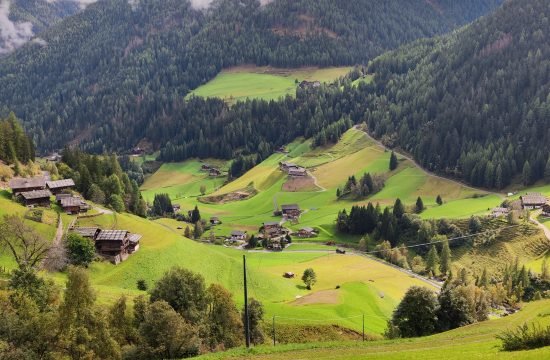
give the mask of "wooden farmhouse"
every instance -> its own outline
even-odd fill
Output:
[[[81,228],[73,228],[72,231],[82,236],[93,240],[95,243],[96,252],[115,264],[118,264],[127,259],[129,255],[139,250],[142,235],[138,234],[132,234],[126,230],[101,230],[100,228],[92,227],[83,227]]]
[[[280,233],[283,229],[279,222],[264,222],[263,224],[264,232],[269,235],[269,234],[273,234]]]
[[[550,217],[550,204],[545,204],[544,206],[543,204],[542,211],[542,216],[546,217]]]
[[[312,81],[302,80],[304,81],[300,82],[299,86],[301,89],[314,88],[320,87],[321,85],[320,81]]]
[[[65,197],[60,200],[60,205],[65,213],[70,214],[75,214],[84,213],[88,211],[90,207],[82,198],[74,196]]]
[[[63,180],[51,181],[47,181],[46,184],[47,188],[54,194],[58,194],[66,190],[74,189],[75,185],[73,179],[65,179]]]
[[[37,206],[50,207],[50,198],[52,195],[49,190],[32,190],[34,191],[23,192],[18,195],[18,197],[25,206],[32,207]]]
[[[217,217],[211,217],[210,220],[209,219],[211,225],[216,225],[221,224],[221,220]]]
[[[13,195],[16,196],[22,193],[27,192],[41,190],[46,190],[46,179],[42,176],[39,177],[27,178],[22,178],[20,177],[11,179],[9,182],[9,186],[12,190]]]
[[[510,210],[509,208],[497,207],[495,208],[493,208],[491,214],[492,217],[497,218],[501,217],[506,216],[509,214]]]
[[[303,177],[307,175],[307,172],[305,168],[301,167],[293,167],[288,170],[288,175],[292,177]]]
[[[242,241],[246,240],[247,234],[247,232],[245,231],[237,230],[233,230],[231,233],[231,240],[234,241]]]
[[[301,238],[307,238],[314,237],[317,235],[314,229],[310,227],[303,227],[297,232],[297,236]]]
[[[299,205],[295,204],[290,204],[286,205],[282,205],[281,208],[281,212],[283,217],[290,219],[295,219],[299,217],[301,213],[301,211]]]
[[[221,175],[221,171],[218,169],[213,167],[209,169],[209,176],[212,177],[216,177]]]
[[[279,162],[279,166],[280,170],[287,172],[290,168],[294,168],[298,166],[293,163],[289,162]]]
[[[539,193],[527,193],[527,194],[520,197],[523,209],[528,209],[530,210],[542,208],[547,202],[547,198],[543,195]]]
[[[129,239],[130,233],[126,230],[102,230],[97,236],[95,240],[96,251],[102,255],[108,258],[113,262],[117,264],[127,259],[128,255]]]

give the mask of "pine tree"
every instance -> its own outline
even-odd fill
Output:
[[[523,184],[527,186],[532,184],[532,172],[531,167],[529,161],[526,161],[524,164],[522,174]]]
[[[484,268],[481,276],[479,280],[478,286],[483,287],[487,287],[489,283],[488,279],[487,270],[488,269]]]
[[[545,280],[548,280],[549,276],[548,268],[547,263],[547,261],[545,257],[542,262],[541,269],[541,278]]]
[[[392,151],[390,157],[389,167],[390,171],[392,171],[396,169],[398,165],[398,161],[397,157],[394,152],[395,151]]]
[[[448,241],[444,241],[442,244],[442,247],[440,259],[440,264],[439,268],[442,274],[446,274],[450,271],[451,267],[451,252]]]
[[[544,177],[547,182],[550,182],[550,156],[549,156],[548,160],[547,160],[544,173]]]
[[[429,252],[428,252],[426,264],[426,270],[434,275],[436,274],[438,268],[439,258],[439,257],[436,250],[435,245],[432,245]]]
[[[341,194],[341,192],[340,188],[337,188],[336,195],[337,198],[340,198]]]
[[[404,205],[403,204],[399,198],[397,198],[394,204],[393,210],[393,214],[396,218],[400,218],[404,215],[405,211]]]
[[[421,197],[418,197],[416,203],[416,211],[417,213],[421,213],[424,209],[424,205],[422,200]]]
[[[442,205],[443,203],[442,197],[439,195],[437,195],[436,202],[438,205]]]

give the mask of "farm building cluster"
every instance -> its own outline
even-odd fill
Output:
[[[22,178],[18,177],[10,180],[9,185],[12,191],[13,197],[27,207],[50,207],[51,204],[50,199],[54,194],[56,197],[56,202],[67,214],[76,214],[86,212],[90,209],[89,205],[79,196],[70,193],[75,187],[75,182],[71,179],[67,179],[51,181],[48,176],[38,176],[30,178]]]
[[[222,171],[216,167],[208,164],[202,164],[201,169],[201,171],[208,172],[208,175],[211,177],[217,177],[222,175]]]
[[[491,216],[496,218],[506,216],[513,210],[541,210],[541,215],[545,217],[550,217],[550,202],[548,198],[544,195],[540,193],[527,193],[519,197],[519,199],[510,203],[505,207],[497,207],[492,209]]]
[[[279,165],[280,170],[287,173],[289,176],[294,177],[300,177],[307,176],[307,171],[305,168],[289,162],[280,162]]]
[[[137,234],[133,234],[126,230],[105,230],[95,227],[75,227],[71,229],[71,231],[78,234],[83,237],[93,240],[95,245],[96,251],[101,256],[115,264],[125,261],[129,256],[139,250],[141,235]]]

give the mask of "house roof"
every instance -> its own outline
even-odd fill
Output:
[[[295,163],[287,162],[281,162],[281,165],[287,167],[297,167],[297,165],[293,164]]]
[[[298,204],[287,204],[285,205],[281,205],[281,209],[284,210],[300,210],[300,208]]]
[[[122,241],[128,236],[129,232],[130,231],[124,230],[102,230],[99,234],[96,239],[96,241],[102,241],[100,240],[109,241]]]
[[[86,204],[83,199],[82,199],[78,197],[69,197],[65,198],[62,198],[61,201],[61,206],[64,207],[72,207],[77,206],[86,205]]]
[[[48,190],[32,190],[34,191],[26,192],[22,193],[21,196],[26,200],[43,199],[48,198],[52,195],[50,191]]]
[[[306,172],[306,169],[302,167],[291,167],[293,168],[289,169],[289,174],[296,173],[298,173],[302,174]]]
[[[71,194],[66,194],[62,193],[60,194],[56,194],[56,201],[60,201],[62,199],[73,197],[73,195]]]
[[[219,217],[216,217],[214,216],[210,218],[211,221],[215,221],[219,220]]]
[[[524,205],[539,205],[544,204],[547,202],[547,198],[543,195],[539,193],[528,193],[525,195],[521,196],[521,200]]]
[[[35,188],[40,187],[45,187],[46,183],[45,178],[42,176],[38,177],[28,178],[21,178],[21,177],[10,179],[9,184],[10,188],[15,189]]]
[[[74,180],[72,179],[62,179],[64,180],[51,181],[47,181],[46,184],[48,188],[53,189],[69,187],[74,187],[75,185]]]
[[[92,238],[95,237],[97,232],[101,230],[100,229],[96,227],[81,227],[77,228],[74,228],[73,231],[74,232],[84,237],[88,237]]]
[[[129,237],[129,241],[132,243],[137,244],[140,240],[142,237],[142,235],[140,234],[130,234]]]
[[[247,233],[245,231],[235,230],[234,229],[231,233],[232,236],[243,236]]]
[[[314,229],[310,227],[304,227],[300,229],[301,231],[310,232],[310,233],[314,232]]]
[[[263,225],[266,226],[271,226],[280,225],[280,222],[276,221],[273,221],[269,222],[264,222]]]

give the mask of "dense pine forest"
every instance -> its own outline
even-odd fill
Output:
[[[550,45],[549,40],[550,26],[547,20],[550,8],[544,0],[510,1],[494,14],[452,34],[439,38],[422,40],[380,57],[369,65],[367,72],[375,74],[375,83],[354,88],[348,83],[359,75],[358,70],[338,86],[325,86],[317,90],[297,91],[296,99],[288,98],[279,102],[251,101],[237,104],[228,110],[221,101],[196,99],[183,105],[183,118],[151,123],[148,134],[159,139],[184,126],[183,119],[194,119],[163,150],[162,159],[177,160],[193,156],[209,156],[228,157],[232,149],[259,150],[260,156],[298,136],[312,137],[321,144],[338,136],[353,123],[366,122],[370,132],[391,147],[399,147],[411,153],[425,168],[449,175],[459,177],[472,184],[489,188],[503,188],[517,178],[528,185],[543,178],[550,179],[550,163],[548,145],[550,138]],[[155,128],[166,133],[155,136]]]
[[[0,62],[0,112],[13,110],[21,118],[41,149],[59,148],[69,141],[82,144],[85,149],[100,152],[104,150],[128,150],[140,140],[151,136],[145,131],[149,124],[174,120],[186,124],[190,124],[182,115],[182,100],[187,92],[210,79],[224,67],[247,63],[281,66],[322,65],[346,65],[366,62],[385,51],[419,38],[443,33],[489,11],[499,4],[499,0],[440,1],[437,7],[421,0],[397,1],[366,0],[347,2],[302,0],[298,1],[278,0],[263,6],[256,0],[220,0],[207,10],[193,9],[187,1],[142,0],[131,4],[125,0],[105,0],[88,6],[86,10],[41,34],[42,44],[28,44]],[[165,143],[166,139],[155,139],[157,145]]]
[[[8,164],[16,164],[20,162],[25,164],[35,159],[35,150],[33,141],[25,132],[23,128],[16,118],[14,114],[10,113],[6,119],[0,119],[0,160]]]
[[[460,176],[474,185],[501,188],[510,183],[514,176],[521,174],[525,184],[529,185],[545,176],[550,179],[549,143],[550,139],[550,26],[548,19],[550,12],[550,2],[542,0],[508,1],[495,13],[454,34],[432,40],[425,40],[379,57],[368,70],[376,74],[376,94],[367,96],[366,103],[373,104],[366,115],[369,127],[375,136],[383,138],[390,145],[397,145],[412,153],[422,166],[432,170]]]

